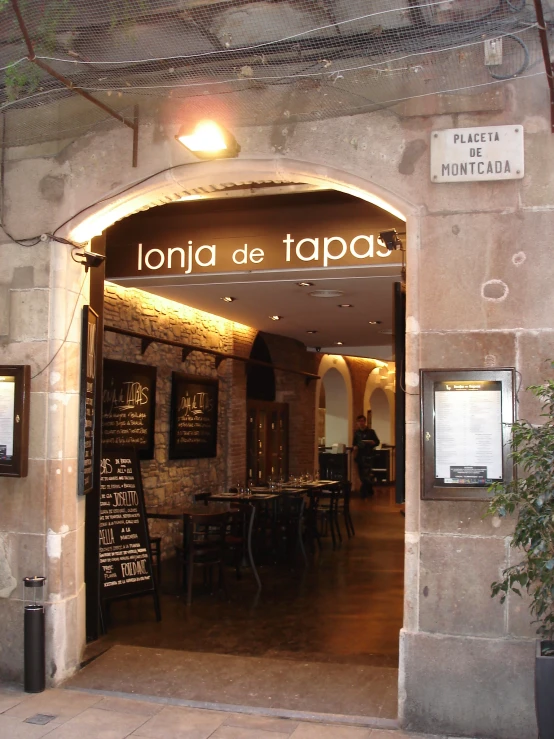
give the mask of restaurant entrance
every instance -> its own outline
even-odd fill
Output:
[[[403,259],[381,243],[379,232],[402,224],[373,206],[331,191],[317,192],[163,206],[123,220],[106,233],[107,273],[102,310],[104,326],[104,384],[103,435],[111,427],[110,441],[127,448],[126,429],[131,428],[139,462],[156,587],[161,597],[162,622],[156,622],[153,601],[147,596],[119,599],[103,594],[106,633],[90,646],[91,664],[72,680],[76,685],[151,694],[197,703],[277,710],[282,716],[304,711],[395,719],[397,702],[398,634],[402,624],[404,528],[392,475],[374,480],[374,498],[361,501],[353,445],[356,416],[371,418],[367,383],[394,399],[398,372],[392,349],[394,283],[402,279]],[[320,386],[336,371],[343,377],[347,407],[342,441],[318,436]],[[273,223],[288,219],[282,254],[300,264],[256,272],[256,258],[272,259]],[[216,518],[203,525],[200,515],[226,516],[215,561],[201,562],[186,541],[207,541],[215,547]],[[232,248],[231,261],[249,260],[249,271],[215,273],[209,269]],[[121,388],[139,384],[145,403],[138,409]],[[208,240],[195,230],[204,223],[214,224]],[[332,384],[325,384],[329,414],[334,402]],[[334,265],[342,251],[350,253],[350,264]],[[309,212],[327,235],[304,221]],[[320,466],[325,455],[344,464]],[[189,250],[180,246],[186,234]],[[394,448],[393,435],[385,443]]]

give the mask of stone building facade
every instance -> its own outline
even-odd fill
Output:
[[[92,238],[116,220],[143,208],[235,183],[302,182],[334,188],[389,205],[405,216],[407,225],[407,472],[405,609],[401,639],[399,716],[404,726],[414,729],[500,739],[532,739],[536,734],[533,711],[534,634],[524,602],[510,595],[505,606],[490,598],[490,583],[510,562],[510,522],[482,518],[483,503],[420,501],[419,368],[515,366],[523,387],[546,379],[554,352],[553,297],[550,242],[554,223],[554,188],[551,175],[554,158],[546,81],[541,76],[504,85],[499,93],[422,98],[382,112],[346,118],[236,130],[243,151],[237,160],[196,163],[174,140],[174,127],[142,127],[137,170],[130,167],[130,135],[121,128],[89,134],[59,150],[12,150],[6,165],[5,224],[19,238],[54,232],[81,242]],[[83,502],[77,497],[75,473],[78,408],[79,323],[71,320],[76,304],[87,301],[87,282],[66,245],[47,240],[28,250],[3,237],[0,246],[0,351],[3,363],[31,364],[33,376],[31,407],[31,458],[28,478],[0,480],[0,615],[5,631],[0,647],[0,669],[5,676],[17,675],[21,658],[21,576],[40,570],[47,575],[48,675],[55,683],[76,669],[84,643]],[[508,124],[522,125],[525,133],[525,178],[513,181],[433,184],[429,175],[429,141],[433,129]],[[539,409],[522,389],[519,393],[519,416],[537,421]]]

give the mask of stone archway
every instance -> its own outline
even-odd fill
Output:
[[[136,212],[189,197],[193,198],[234,185],[248,185],[270,183],[305,183],[340,191],[374,204],[407,221],[408,234],[417,234],[418,213],[416,207],[386,188],[378,186],[354,174],[319,164],[298,160],[267,158],[208,162],[185,164],[151,176],[136,184],[130,183],[102,201],[84,210],[59,229],[58,233],[76,242],[87,243],[115,222]],[[353,426],[352,380],[343,358],[326,355],[322,360],[319,370],[320,377],[333,366],[342,375],[347,391],[348,420],[347,425],[347,444],[352,444]],[[410,236],[408,236],[408,250],[410,247]]]

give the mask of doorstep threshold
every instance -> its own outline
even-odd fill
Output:
[[[394,730],[399,729],[400,725],[397,719],[304,711],[276,708],[228,704],[224,703],[199,701],[168,697],[164,697],[117,691],[69,686],[59,686],[66,690],[107,697],[114,697],[138,701],[206,710],[246,714],[256,716],[287,719],[320,723],[343,724],[375,729]]]

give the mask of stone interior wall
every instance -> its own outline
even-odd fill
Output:
[[[104,340],[104,357],[154,366],[157,370],[154,460],[141,460],[141,470],[147,507],[172,507],[190,503],[197,492],[214,492],[226,489],[237,480],[245,480],[246,458],[246,364],[226,359],[216,371],[213,357],[193,351],[183,363],[179,348],[153,342],[142,355],[140,340],[107,331]],[[105,290],[105,324],[248,357],[257,332],[251,328],[159,297],[140,290],[128,289],[107,282]],[[219,379],[219,407],[217,458],[169,460],[169,440],[171,377],[173,371]],[[314,419],[315,381],[307,386],[302,376],[276,370],[279,397],[289,404],[289,455],[292,474],[313,470],[315,427]],[[270,347],[273,363],[313,372],[313,359],[302,344],[283,337],[263,334]],[[152,520],[149,524],[152,536],[162,535],[162,554],[163,558],[174,556],[174,545],[178,543],[181,527],[176,523]]]
[[[216,371],[213,356],[192,351],[183,363],[181,349],[153,342],[142,355],[140,340],[107,331],[104,336],[104,357],[157,367],[154,459],[140,461],[146,507],[173,507],[193,502],[195,493],[220,491],[227,486],[229,433],[229,408],[231,403],[232,369],[229,361],[223,362]],[[139,290],[127,289],[108,283],[105,288],[105,324],[225,352],[231,354],[233,343],[233,324],[229,321]],[[169,436],[171,384],[173,371],[219,379],[219,405],[216,458],[169,460]],[[165,521],[149,521],[152,536],[162,534],[162,556],[174,556],[174,548],[181,527]]]

